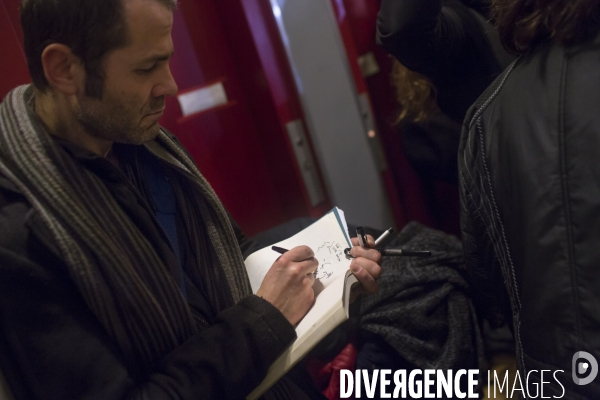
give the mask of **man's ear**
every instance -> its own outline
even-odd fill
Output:
[[[81,60],[75,55],[74,55],[69,47],[65,45],[57,43],[52,43],[44,49],[41,56],[41,60],[45,76],[48,81],[50,86],[67,95],[75,95],[85,80],[85,71]]]

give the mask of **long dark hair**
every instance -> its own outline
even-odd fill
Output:
[[[527,53],[540,43],[549,40],[563,44],[576,44],[593,38],[600,29],[600,1],[596,0],[494,0],[492,8],[493,17],[496,21],[497,28],[502,42],[508,51],[517,54]]]

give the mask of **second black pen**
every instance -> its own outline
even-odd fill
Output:
[[[398,249],[385,249],[375,248],[375,250],[379,251],[382,256],[394,256],[417,257],[426,257],[431,256],[431,251],[418,251]],[[343,253],[348,256],[351,256],[350,252],[352,248],[346,248]]]

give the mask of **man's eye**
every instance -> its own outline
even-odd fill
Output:
[[[149,68],[141,68],[136,70],[138,73],[143,74],[152,72],[155,69],[156,65],[155,63],[154,65]]]

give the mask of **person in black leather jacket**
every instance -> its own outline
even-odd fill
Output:
[[[600,3],[594,0],[566,1],[550,1],[542,6],[525,0],[510,1],[496,0],[499,33],[506,47],[522,55],[482,95],[468,112],[463,129],[459,152],[459,181],[461,185],[461,224],[466,262],[478,290],[479,305],[491,321],[500,322],[505,319],[511,322],[516,343],[518,367],[524,383],[534,397],[535,385],[543,382],[545,397],[600,399],[600,380],[596,376],[600,354],[600,166],[597,158],[600,151],[600,23]],[[541,370],[553,371],[542,377]],[[576,381],[587,377],[590,383]],[[585,360],[580,352],[588,352]]]

